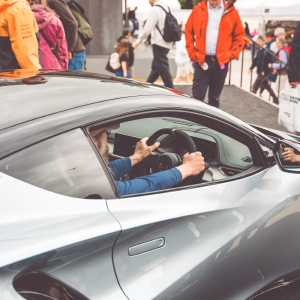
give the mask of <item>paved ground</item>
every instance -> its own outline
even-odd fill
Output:
[[[226,85],[221,96],[221,104],[220,108],[226,112],[244,121],[245,122],[279,130],[286,131],[282,126],[278,124],[277,118],[279,109],[276,107],[254,96],[249,93],[244,91],[237,87],[232,85]],[[188,95],[192,96],[192,85],[176,85],[174,88]]]

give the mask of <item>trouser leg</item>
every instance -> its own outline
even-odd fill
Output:
[[[227,74],[228,70],[228,63],[226,64],[224,70],[220,69],[220,66],[217,60],[213,62],[213,66],[211,71],[211,75],[209,81],[209,92],[208,96],[209,100],[208,104],[215,107],[219,108],[220,104],[220,96],[222,92]]]
[[[75,53],[74,57],[71,59],[69,59],[69,70],[82,71],[82,69],[83,69],[86,57],[85,55],[85,51],[80,51],[82,52]]]
[[[255,95],[257,91],[261,86],[261,84],[262,76],[260,75],[258,75],[253,85],[252,91]]]
[[[194,65],[195,71],[194,75],[192,91],[193,91],[193,97],[198,100],[203,101],[205,100],[206,93],[208,88],[210,75],[210,70],[203,70],[201,66],[197,63],[195,64]]]
[[[161,47],[157,45],[153,45],[153,51],[154,59],[152,63],[152,69],[147,81],[151,83],[155,82],[160,75],[166,87],[170,88],[174,88],[172,78],[169,67],[169,61],[167,55],[169,51],[169,49]]]
[[[270,85],[269,85],[267,77],[266,76],[263,80],[262,85],[263,88],[269,91],[269,92],[273,99],[273,102],[276,104],[278,104],[278,99],[276,95]]]
[[[156,67],[155,59],[153,58],[151,69],[151,72],[147,80],[147,82],[152,83],[154,83],[159,77],[159,73]]]

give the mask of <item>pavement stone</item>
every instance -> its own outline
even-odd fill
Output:
[[[221,102],[220,109],[234,116],[247,123],[283,131],[287,132],[283,126],[278,123],[278,118],[279,108],[274,106],[243,90],[233,85],[225,85],[221,97]],[[192,85],[176,85],[175,89],[188,95],[192,96]],[[207,96],[205,102],[209,102]]]

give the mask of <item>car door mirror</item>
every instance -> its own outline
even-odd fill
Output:
[[[277,163],[280,169],[285,172],[292,173],[296,173],[300,174],[300,143],[296,141],[285,140],[281,140],[276,142],[276,144],[273,151]]]

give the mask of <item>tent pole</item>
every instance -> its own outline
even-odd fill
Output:
[[[128,9],[127,0],[125,0],[125,27],[128,28],[129,26],[128,13]]]

